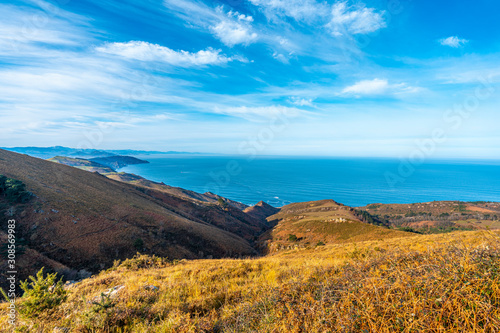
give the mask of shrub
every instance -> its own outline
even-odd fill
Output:
[[[137,238],[134,242],[134,247],[139,251],[141,251],[142,250],[144,246],[144,242],[141,238]]]
[[[53,309],[66,300],[67,296],[67,292],[63,287],[62,279],[56,282],[57,273],[48,274],[44,279],[43,268],[36,274],[36,278],[32,276],[28,278],[32,281],[27,280],[22,282],[20,286],[24,293],[20,304],[19,313],[29,318],[38,317],[41,313],[45,313],[49,310]]]
[[[294,242],[298,240],[297,236],[294,234],[289,234],[288,239],[288,241],[290,241]]]
[[[163,268],[168,266],[172,263],[167,258],[163,258],[155,256],[144,255],[139,253],[137,253],[133,258],[122,261],[118,260],[114,262],[114,266],[113,269],[119,268],[121,267],[132,270],[144,269],[155,268]]]
[[[31,198],[32,194],[25,190],[25,184],[20,181],[15,179],[9,178],[3,175],[0,175],[0,194],[6,196],[4,197],[12,203],[22,203],[26,202]]]
[[[224,209],[228,207],[228,203],[221,197],[217,197],[219,198],[217,200],[219,205],[224,208]]]

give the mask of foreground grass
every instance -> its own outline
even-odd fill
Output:
[[[46,311],[35,319],[22,318],[18,321],[17,332],[51,332],[56,327],[66,327],[71,332],[424,332],[498,332],[500,328],[500,236],[492,232],[458,232],[445,235],[435,235],[319,247],[307,250],[296,250],[258,259],[185,261],[170,263],[145,257],[130,260],[71,288],[67,300],[51,311]],[[100,294],[115,286],[125,286],[110,297]],[[0,327],[7,327],[4,315]]]

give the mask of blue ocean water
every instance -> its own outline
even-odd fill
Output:
[[[419,165],[414,165],[395,159],[353,158],[303,158],[261,157],[251,160],[239,157],[188,155],[150,155],[137,157],[147,159],[150,163],[124,167],[121,171],[137,174],[151,180],[203,193],[209,191],[249,205],[255,204],[261,200],[278,207],[290,203],[326,199],[331,199],[352,206],[361,206],[373,203],[402,203],[425,202],[437,200],[486,201],[500,201],[500,161],[474,161],[440,160],[428,161]]]

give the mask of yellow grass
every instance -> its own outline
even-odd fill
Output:
[[[498,332],[500,327],[500,237],[498,233],[480,231],[433,235],[334,245],[284,252],[258,259],[185,261],[163,264],[146,257],[133,260],[84,281],[70,290],[69,299],[53,311],[36,320],[21,319],[18,323],[18,332],[52,332],[54,327],[67,327],[73,332]],[[108,307],[103,306],[105,298],[98,296],[109,288],[124,285]],[[0,327],[7,327],[3,315]],[[133,266],[149,265],[148,269]]]

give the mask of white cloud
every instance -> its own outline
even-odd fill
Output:
[[[449,36],[451,37],[441,39],[440,38],[439,43],[444,46],[449,46],[455,48],[457,48],[463,46],[470,41],[466,39],[462,39],[456,36]]]
[[[219,22],[211,26],[210,30],[224,44],[231,47],[238,44],[248,45],[256,41],[258,37],[257,33],[253,32],[252,29],[251,22],[253,22],[253,17],[242,14],[232,11],[225,13],[222,7],[217,7],[216,12],[219,16]]]
[[[410,86],[405,83],[391,84],[385,79],[379,79],[378,78],[371,80],[363,80],[356,83],[343,89],[342,92],[343,95],[352,95],[356,96],[367,95],[399,94],[410,93],[415,93],[420,91],[421,89],[417,87]]]
[[[331,21],[326,25],[331,31],[333,35],[340,36],[346,34],[364,34],[373,32],[385,27],[387,26],[383,17],[384,12],[376,12],[374,8],[366,8],[364,5],[348,6],[346,2],[337,2],[332,7],[332,16]]]
[[[220,54],[221,50],[215,50],[210,48],[206,50],[202,50],[195,53],[184,51],[176,51],[166,47],[142,41],[131,41],[126,43],[108,43],[103,46],[97,47],[96,50],[102,53],[117,55],[126,58],[144,61],[155,61],[162,62],[177,66],[186,67],[194,66],[217,65],[223,64],[235,60]]]
[[[285,56],[286,55],[280,53],[274,52],[273,54],[273,58],[285,64],[289,64],[289,58]]]
[[[232,21],[228,20],[223,20],[216,25],[211,28],[215,36],[224,44],[229,46],[233,46],[237,44],[241,44],[248,45],[256,41],[258,36],[256,32],[251,32],[249,28],[237,22]]]
[[[232,17],[236,18],[240,21],[253,22],[254,20],[252,16],[248,15],[241,14],[238,12],[229,11],[227,15],[229,16],[227,17]],[[219,7],[219,10],[222,11],[222,7]]]

